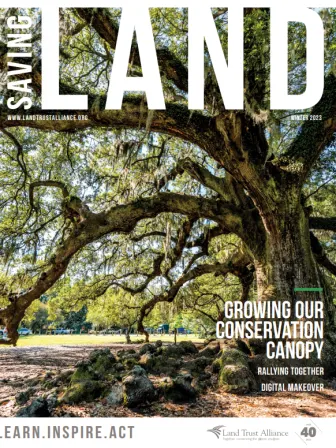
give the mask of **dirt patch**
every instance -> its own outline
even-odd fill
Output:
[[[106,345],[102,346],[88,345],[90,346],[70,346],[57,346],[1,348],[0,353],[0,417],[9,417],[14,416],[18,408],[15,404],[15,395],[22,391],[27,389],[28,382],[32,380],[40,380],[50,371],[58,374],[70,368],[73,368],[77,362],[88,357],[90,352],[98,348],[106,348]],[[138,345],[116,344],[109,346],[112,352],[116,352],[121,349],[130,348],[138,348]]]
[[[82,403],[77,406],[61,406],[55,411],[55,416],[92,417],[106,417],[110,416],[127,417],[155,416],[196,417],[336,417],[336,391],[332,389],[326,389],[322,392],[310,393],[288,393],[281,392],[269,394],[256,393],[248,395],[238,396],[226,393],[220,390],[210,391],[200,396],[196,402],[180,405],[164,402],[159,402],[132,410],[122,407],[117,408],[109,406],[106,401],[100,399],[91,403]],[[19,408],[15,401],[15,396],[20,392],[26,390],[29,382],[42,380],[48,372],[59,373],[73,367],[80,360],[89,356],[90,352],[98,348],[106,348],[106,345],[100,347],[92,346],[58,346],[1,348],[0,353],[0,417],[13,417]],[[139,348],[139,345],[114,344],[109,347],[114,355],[119,349]],[[154,383],[156,378],[150,376]]]

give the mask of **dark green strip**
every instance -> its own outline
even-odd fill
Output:
[[[294,288],[294,292],[323,292],[323,288]]]

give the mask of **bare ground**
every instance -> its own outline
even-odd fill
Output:
[[[182,417],[323,417],[336,417],[336,390],[326,388],[323,392],[307,393],[290,393],[286,392],[270,393],[261,393],[239,396],[225,393],[217,389],[200,396],[195,403],[180,405],[165,402],[161,402],[131,410],[123,407],[114,408],[107,405],[106,401],[100,399],[92,403],[87,403],[75,406],[63,406],[56,408],[54,416],[91,417],[105,417],[109,416],[124,417],[159,416]],[[73,367],[80,360],[87,357],[91,351],[101,347],[93,346],[46,346],[38,347],[0,348],[0,417],[9,417],[14,416],[20,407],[15,403],[15,396],[32,384],[37,384],[50,372],[56,374]],[[109,347],[114,354],[120,349],[137,348],[137,345],[115,344]],[[155,378],[150,378],[155,382]]]

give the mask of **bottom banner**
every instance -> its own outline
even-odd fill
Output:
[[[132,447],[146,446],[150,443],[159,446],[170,444],[178,446],[185,444],[197,446],[219,446],[245,447],[261,445],[265,447],[282,446],[290,447],[319,446],[323,443],[328,447],[333,436],[336,422],[334,418],[194,418],[110,418],[85,419],[77,418],[19,418],[0,419],[0,448],[19,447],[31,448],[45,447],[47,442],[48,448],[71,447],[79,441],[82,447],[104,448],[113,446]]]

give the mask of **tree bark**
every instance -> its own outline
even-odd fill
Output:
[[[255,260],[256,277],[259,300],[273,300],[290,301],[292,308],[297,300],[306,301],[323,300],[324,306],[325,332],[334,331],[335,309],[330,292],[313,252],[312,248],[309,225],[309,216],[304,206],[300,203],[299,194],[288,194],[283,196],[283,201],[278,206],[273,214],[264,217],[267,233],[264,250],[261,257],[257,256]],[[296,288],[322,288],[324,292],[295,291]]]

